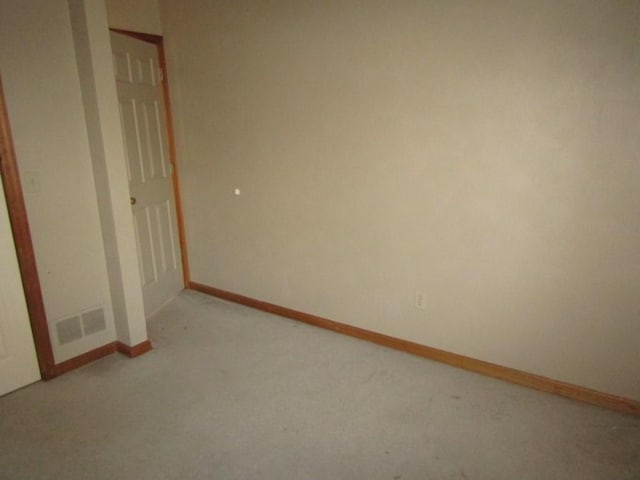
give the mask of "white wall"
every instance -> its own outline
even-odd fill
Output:
[[[109,27],[132,31],[160,35],[162,34],[159,10],[158,4],[158,0],[106,0]]]
[[[52,336],[55,360],[59,362],[109,342],[114,338],[113,321],[91,164],[75,57],[71,34],[67,1],[33,0],[25,3],[3,0],[0,30],[0,63],[17,158],[24,184],[25,198],[45,307]],[[57,321],[99,307],[105,308],[108,328],[82,342],[58,346],[56,339],[56,329],[50,327]],[[39,191],[33,192],[25,182],[31,171],[39,176]]]
[[[640,5],[637,1],[440,2],[386,1],[212,2],[161,1],[175,116],[192,280],[412,341],[631,398],[640,399],[640,165],[640,45],[637,39]],[[415,290],[426,292],[427,309],[413,307]]]
[[[124,162],[121,132],[109,133],[102,145],[89,142],[85,113],[94,115],[90,120],[93,133],[102,131],[103,125],[95,125],[110,113],[118,130],[117,107],[104,5],[98,0],[87,0],[89,15],[102,33],[100,40],[93,37],[85,56],[76,57],[68,2],[64,0],[31,0],[27,2],[0,0],[0,65],[19,168],[22,176],[28,215],[56,363],[118,339],[131,346],[146,340],[146,335],[132,225],[124,166],[120,176],[125,178],[118,209],[124,205],[129,232],[129,266],[125,266],[127,278],[134,279],[136,288],[131,295],[138,299],[138,318],[127,316],[132,310],[130,301],[119,294],[118,321],[127,324],[115,331],[111,293],[103,238],[112,239],[120,234],[104,227],[123,221],[109,209],[101,219],[92,159],[100,154],[104,165],[105,148],[110,154],[109,163]],[[104,308],[106,328],[64,345],[59,344],[55,325],[60,321],[97,308]],[[97,112],[97,106],[91,111],[91,101],[98,101],[93,97],[82,97],[90,86],[101,100],[101,82],[111,83],[113,104],[103,112]],[[100,176],[101,202],[110,201],[105,195],[114,181]],[[108,65],[106,76],[97,80],[92,77],[92,68]],[[83,77],[81,82],[77,61],[80,57],[87,59],[82,69]],[[122,256],[125,249],[120,243],[113,251]],[[82,25],[83,17],[76,14],[75,27]],[[39,185],[33,188],[29,179],[36,175]],[[120,155],[112,146],[119,141]],[[114,167],[102,168],[113,174]]]
[[[103,0],[68,0],[85,116],[101,226],[117,340],[129,346],[135,346],[147,340],[147,335],[135,235],[130,203],[129,183],[117,95],[106,8]]]

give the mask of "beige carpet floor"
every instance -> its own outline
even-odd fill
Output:
[[[611,480],[640,479],[640,419],[516,386],[219,300],[187,290],[148,321],[154,351],[133,360],[116,354],[49,382],[40,382],[0,398],[0,479],[155,479],[290,479],[489,480],[602,479]]]

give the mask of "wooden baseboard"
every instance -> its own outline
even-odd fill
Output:
[[[118,341],[114,341],[70,359],[55,365],[52,373],[53,374],[43,379],[48,380],[83,366],[101,358],[112,354],[118,352],[132,358],[134,358],[152,350],[152,346],[151,341],[147,340],[134,346],[130,346]]]
[[[58,364],[54,365],[54,374],[52,378],[63,374],[83,366],[96,360],[114,353],[117,351],[116,342],[112,342]]]
[[[151,341],[147,340],[134,346],[129,346],[121,342],[116,342],[116,347],[118,352],[132,358],[139,356],[152,350],[152,346]]]
[[[326,329],[436,361],[467,370],[538,390],[559,395],[583,402],[633,415],[640,415],[640,402],[630,399],[609,394],[496,364],[449,352],[382,334],[280,306],[195,282],[189,282],[188,288],[226,300]]]

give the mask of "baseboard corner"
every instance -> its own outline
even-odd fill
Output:
[[[116,343],[116,348],[118,352],[129,357],[130,358],[134,358],[144,354],[152,350],[152,344],[149,339],[144,341],[134,346],[125,345],[125,343],[118,341]]]

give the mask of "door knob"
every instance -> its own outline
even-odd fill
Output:
[[[130,203],[131,205],[135,205],[137,203],[137,199],[134,197],[130,197]]]

